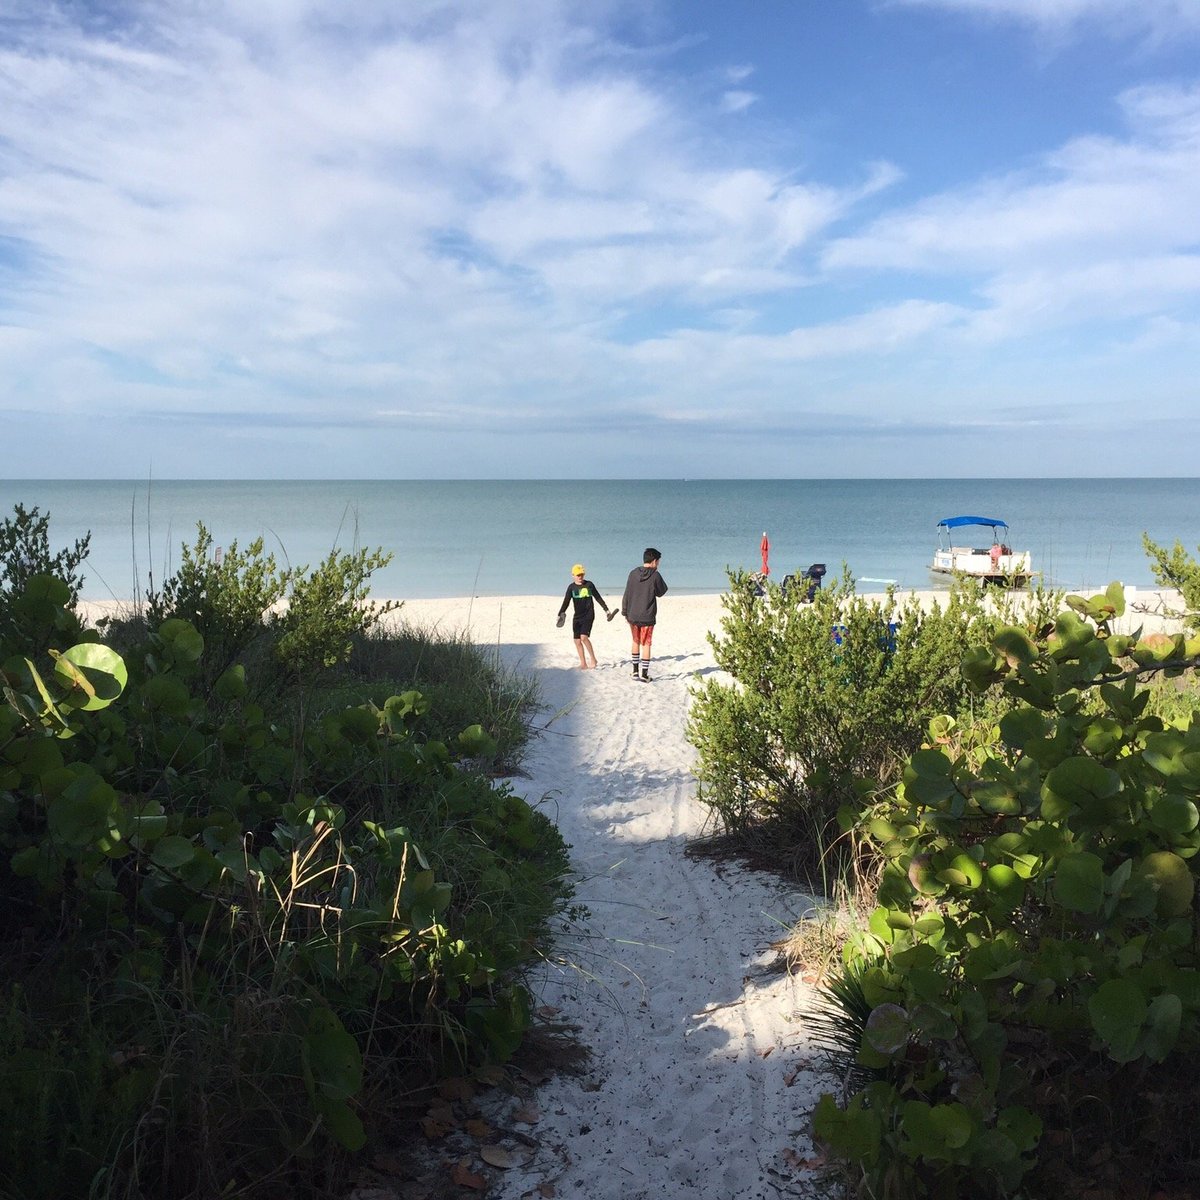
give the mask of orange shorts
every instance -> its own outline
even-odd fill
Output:
[[[633,644],[643,647],[647,647],[651,646],[654,629],[654,625],[637,625],[631,624],[630,627]]]

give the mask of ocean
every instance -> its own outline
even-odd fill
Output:
[[[602,593],[617,595],[647,545],[662,550],[661,572],[673,590],[686,593],[723,591],[728,568],[760,569],[762,533],[768,534],[773,578],[824,562],[831,578],[847,566],[863,591],[881,591],[891,580],[904,589],[946,587],[946,579],[929,573],[938,520],[965,513],[1006,520],[1014,550],[1028,550],[1047,584],[1077,590],[1101,589],[1115,579],[1144,588],[1155,584],[1142,545],[1143,532],[1167,546],[1178,540],[1195,556],[1200,538],[1200,478],[1159,479],[483,481],[154,481],[0,480],[0,515],[9,516],[17,502],[49,514],[53,549],[91,531],[91,552],[85,567],[84,599],[129,599],[159,584],[178,565],[180,544],[194,541],[197,521],[206,524],[217,546],[246,545],[259,536],[280,561],[312,566],[335,548],[380,547],[394,554],[391,563],[372,578],[376,598],[527,594],[561,597],[574,562],[582,562]]]

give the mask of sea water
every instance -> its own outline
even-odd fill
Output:
[[[158,584],[179,565],[181,543],[194,543],[198,521],[210,531],[215,546],[245,548],[258,537],[280,563],[313,566],[334,550],[381,547],[394,556],[371,580],[372,595],[382,598],[525,594],[562,595],[575,562],[582,562],[602,593],[618,596],[647,545],[662,550],[661,571],[674,592],[723,591],[729,569],[760,570],[762,534],[767,533],[772,578],[824,562],[831,577],[848,567],[862,591],[946,587],[947,579],[929,573],[938,520],[966,514],[1006,520],[1013,549],[1028,550],[1047,584],[1078,590],[1101,589],[1115,579],[1144,588],[1155,583],[1141,544],[1143,532],[1162,545],[1180,541],[1195,556],[1200,538],[1200,479],[484,481],[0,481],[0,515],[9,516],[18,502],[50,514],[51,545],[56,549],[91,532],[83,593],[85,599],[129,599]],[[974,541],[990,544],[990,530],[975,530]]]

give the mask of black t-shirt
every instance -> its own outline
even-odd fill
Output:
[[[607,612],[607,606],[594,583],[586,578],[579,582],[573,581],[567,588],[558,614],[564,613],[570,603],[574,603],[574,617],[579,618],[594,618],[594,602],[598,602]]]

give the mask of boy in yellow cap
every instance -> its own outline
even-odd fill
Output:
[[[608,607],[594,583],[587,579],[584,564],[576,563],[572,568],[572,581],[567,588],[557,616],[556,624],[560,627],[564,624],[566,609],[573,601],[574,607],[572,629],[575,646],[580,660],[580,669],[592,669],[598,665],[590,637],[595,615],[595,603],[599,603],[606,613],[610,622],[616,614],[616,610]]]

